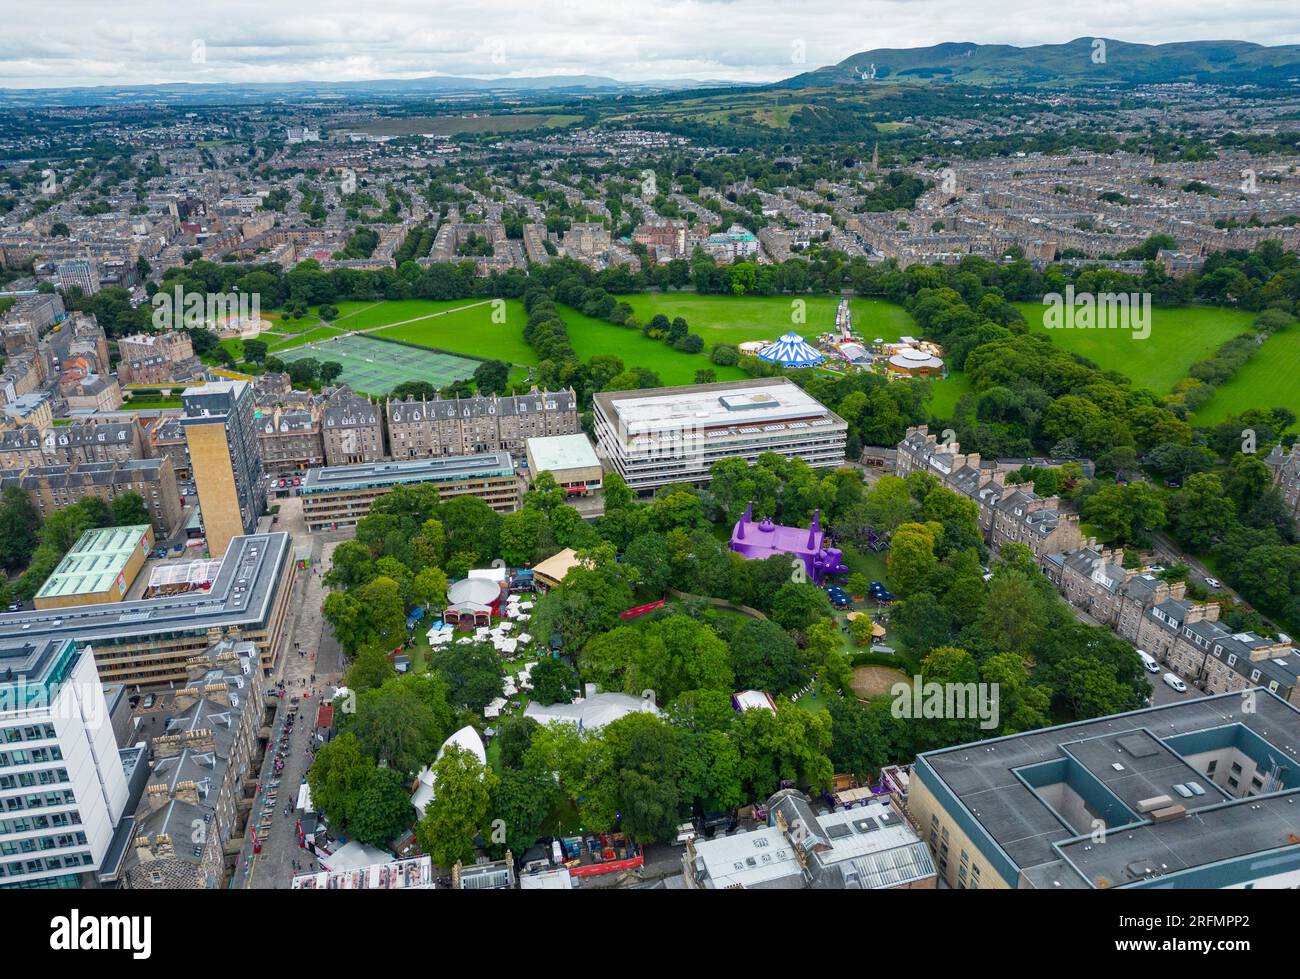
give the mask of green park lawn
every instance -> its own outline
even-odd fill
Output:
[[[365,330],[402,324],[419,327],[420,323],[425,317],[438,317],[451,311],[473,308],[480,311],[486,318],[491,309],[491,300],[479,299],[466,299],[441,301],[413,299],[355,304],[356,309],[347,311],[340,307],[340,316],[333,321],[336,325],[351,330]]]
[[[969,376],[960,371],[953,371],[947,378],[931,380],[931,394],[928,404],[931,413],[937,418],[944,420],[951,420],[957,402],[963,394],[971,393],[974,389]]]
[[[345,323],[351,329],[374,329],[370,335],[483,358],[498,359],[512,364],[533,365],[537,362],[536,354],[522,337],[527,318],[522,303],[517,300],[506,300],[505,323],[493,323],[493,307],[490,302],[467,300],[448,302],[409,300],[384,303],[361,313]],[[378,329],[386,323],[395,324]]]
[[[812,336],[833,328],[837,297],[805,296],[807,323],[790,324],[791,300],[785,297],[731,297],[679,293],[623,296],[643,320],[660,312],[670,317],[682,316],[707,345],[705,353],[687,354],[641,334],[585,315],[571,307],[556,305],[580,360],[607,353],[620,357],[627,368],[640,367],[656,372],[666,386],[692,384],[698,370],[713,369],[719,381],[738,380],[747,376],[738,368],[712,365],[706,353],[713,344],[772,338],[791,328]],[[494,323],[491,300],[466,299],[444,301],[414,300],[338,303],[339,316],[329,322],[319,320],[317,307],[298,320],[278,319],[280,311],[269,312],[273,326],[259,336],[275,354],[353,331],[460,354],[504,360],[517,368],[515,379],[522,379],[523,369],[537,365],[536,353],[522,338],[526,317],[521,301],[506,300],[506,323]],[[868,338],[896,339],[915,331],[915,323],[903,307],[876,299],[853,299],[855,329]],[[957,374],[947,380],[934,382],[931,408],[939,418],[949,417],[958,397],[970,388],[963,375]],[[221,341],[238,363],[244,361],[242,340]]]
[[[756,340],[772,340],[791,330],[807,337],[832,331],[839,300],[837,296],[778,297],[705,295],[690,293],[647,293],[623,297],[642,322],[660,313],[671,319],[679,316],[685,319],[691,331],[701,336],[707,347],[717,343],[739,343]],[[850,300],[855,331],[868,339],[880,338],[894,340],[913,331],[916,325],[903,307],[883,300],[857,298]],[[797,301],[802,301],[804,322],[794,322]]]
[[[1157,307],[1153,309],[1150,336],[1138,340],[1132,331],[1120,329],[1047,329],[1043,322],[1045,307],[1040,303],[1016,303],[1031,329],[1041,331],[1057,346],[1086,358],[1104,370],[1114,370],[1129,377],[1137,384],[1161,394],[1169,393],[1195,362],[1211,357],[1224,342],[1250,329],[1257,313],[1202,307]]]
[[[872,551],[864,546],[860,548],[852,543],[845,542],[842,546],[844,565],[849,568],[849,574],[860,573],[867,577],[869,581],[886,581],[886,554]]]
[[[306,328],[301,332],[287,338],[283,337],[268,341],[268,352],[272,352],[291,349],[309,343],[328,339],[341,334],[344,330],[317,321],[317,325],[312,325],[306,320],[302,320]],[[268,338],[267,334],[263,333],[258,338]]]
[[[583,314],[575,309],[557,304],[557,309],[566,324],[571,343],[580,360],[587,361],[591,356],[611,354],[621,358],[625,368],[641,367],[656,372],[665,385],[680,385],[693,383],[696,370],[713,369],[719,381],[736,380],[747,376],[737,367],[721,367],[711,364],[706,353],[691,354],[676,350],[661,341],[646,337],[637,330],[630,330]],[[706,351],[710,342],[706,336]]]
[[[1271,335],[1256,351],[1252,358],[1228,381],[1216,390],[1213,398],[1200,408],[1192,418],[1193,425],[1211,426],[1232,415],[1237,415],[1250,408],[1284,407],[1300,417],[1300,330],[1294,326]]]

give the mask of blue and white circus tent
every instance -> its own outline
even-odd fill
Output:
[[[758,355],[761,360],[780,364],[788,368],[802,368],[815,366],[825,359],[821,353],[805,342],[803,337],[794,333],[787,333],[761,350]]]

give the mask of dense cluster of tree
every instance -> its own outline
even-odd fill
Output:
[[[533,668],[534,697],[544,703],[569,701],[582,682],[639,696],[651,690],[662,715],[636,713],[596,731],[540,726],[518,715],[502,722],[490,767],[464,752],[448,751],[435,767],[438,793],[416,830],[420,844],[442,864],[471,858],[476,845],[520,853],[545,833],[574,825],[619,827],[642,842],[667,838],[691,810],[717,811],[768,795],[785,782],[820,792],[839,769],[871,778],[883,763],[908,760],[918,750],[1045,725],[1058,715],[1087,717],[1138,706],[1146,689],[1135,653],[1106,630],[1081,626],[1022,548],[1008,547],[986,580],[976,506],[923,474],[866,485],[853,469],[817,474],[800,461],[766,454],[752,467],[737,459],[716,463],[708,489],[673,485],[639,501],[615,472],[606,477],[605,514],[592,524],[582,520],[547,474],[540,477],[518,512],[501,517],[470,497],[441,501],[430,487],[399,488],[378,501],[334,556],[324,614],[353,658],[345,682],[358,700],[308,776],[316,798],[358,838],[379,842],[408,827],[413,814],[392,786],[365,771],[378,764],[409,782],[452,729],[480,721],[483,706],[501,692],[502,661],[492,648],[458,644],[428,654],[426,676],[395,676],[387,654],[406,640],[406,610],[443,599],[447,580],[495,559],[523,567],[572,546],[579,563],[536,604],[529,630],[560,652]],[[854,696],[851,652],[825,593],[784,556],[750,562],[728,548],[722,533],[752,501],[756,512],[790,524],[806,523],[814,512],[848,550],[871,529],[893,536],[886,580],[899,599],[891,615],[902,652],[895,662],[929,680],[998,683],[1002,698],[996,729],[980,728],[980,719],[911,719],[895,716],[889,695],[862,702]],[[766,690],[776,697],[777,712],[732,710],[731,694],[746,687]],[[673,591],[685,597],[629,621],[620,613]],[[791,698],[808,688],[826,710],[809,710]]]
[[[151,524],[151,518],[140,495],[131,491],[113,498],[111,505],[96,496],[84,496],[74,504],[51,513],[43,520],[25,492],[17,487],[8,487],[0,498],[0,562],[7,571],[14,571],[25,567],[13,587],[13,594],[29,602],[69,550],[86,530],[101,527]],[[0,599],[9,602],[7,583],[0,587]]]

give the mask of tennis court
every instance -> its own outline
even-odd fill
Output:
[[[470,377],[481,361],[428,349],[422,349],[360,335],[344,335],[278,352],[274,354],[286,363],[312,357],[321,362],[333,361],[343,365],[340,380],[356,390],[373,395],[387,394],[400,383],[415,380],[426,381],[440,389],[456,380]]]

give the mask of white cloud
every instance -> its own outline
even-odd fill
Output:
[[[0,44],[0,87],[231,81],[356,80],[440,74],[486,76],[568,73],[605,75],[623,79],[702,77],[752,81],[775,80],[876,47],[910,47],[949,41],[1020,44],[1057,43],[1081,36],[1104,36],[1139,42],[1232,38],[1266,44],[1300,43],[1300,18],[1294,0],[1259,0],[1249,5],[1230,5],[1217,0],[1149,0],[1140,5],[1109,0],[1071,7],[1022,0],[880,0],[850,5],[840,0],[655,0],[633,6],[598,0],[389,0],[381,7],[343,0],[313,0],[308,4],[278,0],[219,0],[203,10],[158,0],[62,0],[57,17],[46,7],[6,0]],[[206,45],[206,62],[194,63],[190,53],[196,38]],[[794,61],[795,42],[802,42],[805,62]]]

